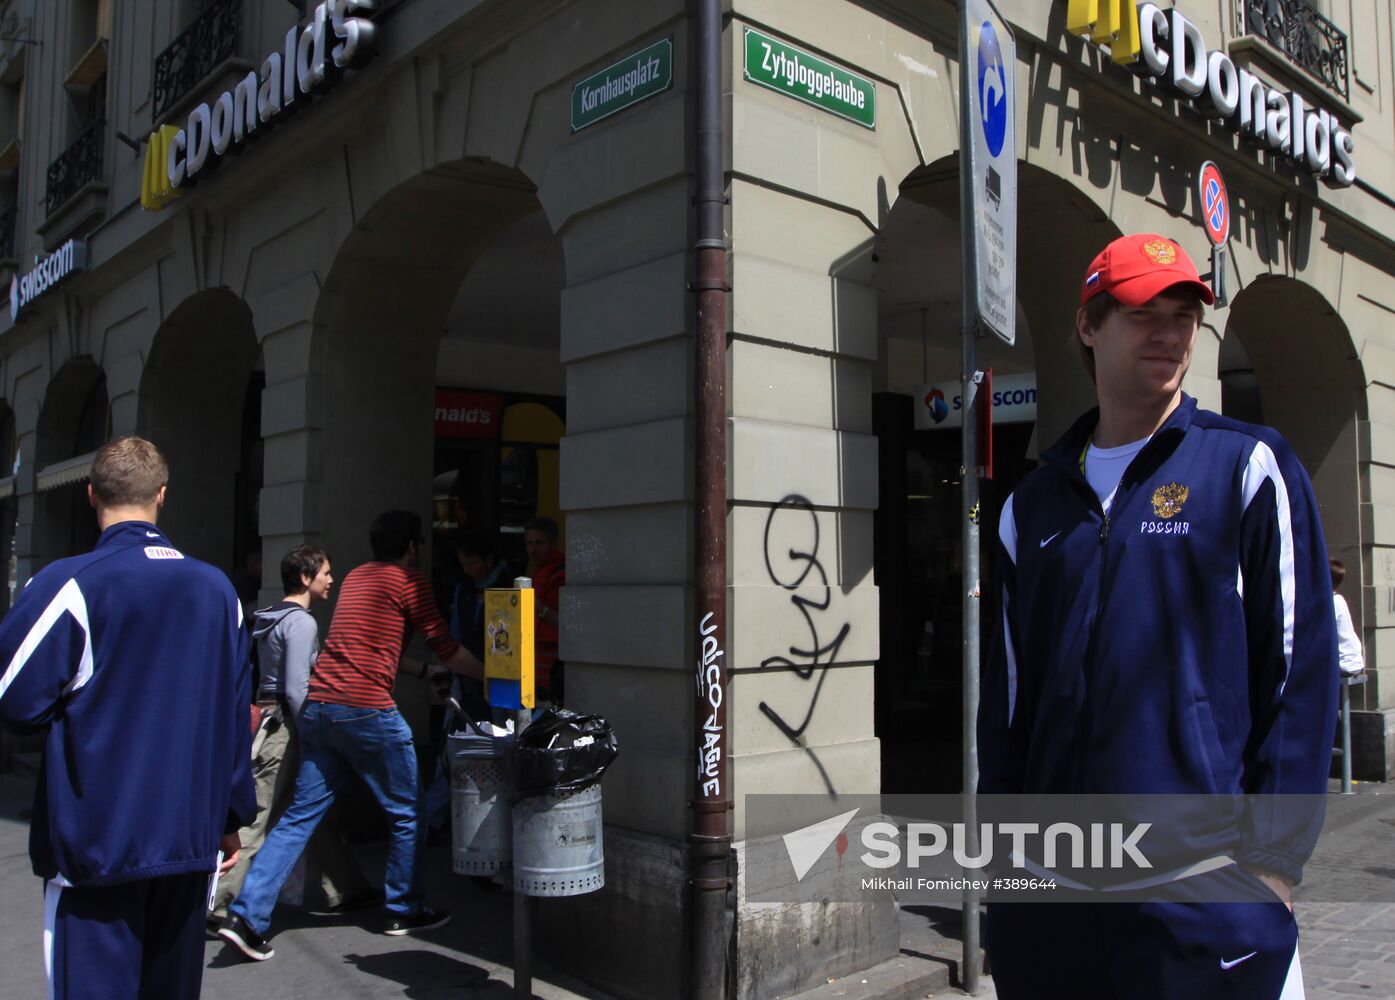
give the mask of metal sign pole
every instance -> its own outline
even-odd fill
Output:
[[[962,0],[959,39],[960,170],[963,310],[961,379],[963,406],[961,480],[963,515],[963,627],[962,809],[969,855],[978,856],[980,835],[976,798],[978,782],[977,719],[980,695],[981,582],[980,478],[991,475],[991,388],[979,366],[979,339],[991,332],[1009,346],[1015,344],[1016,292],[1017,196],[1015,38],[991,0]],[[981,892],[968,887],[963,898],[963,988],[976,993],[979,982]]]
[[[978,273],[977,242],[974,236],[975,207],[970,129],[978,117],[971,100],[969,26],[967,8],[960,17],[959,69],[960,169],[962,268],[961,385],[964,404],[961,438],[961,462],[963,575],[962,636],[963,715],[962,722],[963,773],[962,792],[967,856],[976,857],[979,853],[976,796],[978,777],[976,726],[979,697],[979,644],[980,626],[979,579],[979,488],[977,472],[978,391]],[[977,992],[979,976],[979,899],[976,889],[965,889],[962,911],[962,984],[966,993]]]

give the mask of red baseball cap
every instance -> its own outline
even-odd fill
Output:
[[[1182,248],[1172,240],[1155,234],[1135,234],[1121,237],[1111,242],[1090,264],[1082,285],[1081,300],[1082,306],[1100,292],[1108,292],[1124,305],[1132,307],[1141,306],[1169,288],[1179,285],[1192,286],[1206,305],[1214,305],[1214,295],[1210,287],[1200,280],[1196,267]]]

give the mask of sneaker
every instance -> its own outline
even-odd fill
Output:
[[[410,915],[390,914],[384,933],[391,936],[399,936],[433,930],[447,925],[451,919],[449,912],[437,911],[423,907],[419,912]]]
[[[263,936],[254,931],[248,923],[237,914],[231,914],[218,930],[218,936],[237,949],[248,959],[254,961],[264,961],[274,956],[274,950],[266,941]]]
[[[335,905],[313,908],[306,911],[310,916],[322,918],[331,918],[336,917],[360,910],[382,906],[385,900],[385,894],[383,890],[371,887],[361,892],[345,898]]]

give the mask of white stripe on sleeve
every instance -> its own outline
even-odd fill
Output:
[[[1017,531],[1014,514],[1014,500],[1015,494],[1010,494],[1003,507],[999,522],[999,538],[1011,561],[1015,566],[1016,560]]]
[[[1256,443],[1242,480],[1243,509],[1246,511],[1266,479],[1274,484],[1277,529],[1279,538],[1279,570],[1283,621],[1283,648],[1285,663],[1285,678],[1279,689],[1282,694],[1292,663],[1296,598],[1294,544],[1290,502],[1285,482],[1279,469],[1278,461],[1270,448],[1263,441]]]
[[[55,996],[53,969],[53,965],[57,910],[63,886],[55,881],[48,881],[45,886],[43,949],[48,999],[52,1000]]]
[[[93,669],[93,655],[90,629],[86,604],[76,580],[70,579],[55,596],[28,632],[0,679],[0,697],[2,697],[49,633],[65,614],[71,614],[83,631],[84,646],[77,673],[64,689],[65,694],[79,689],[90,680]]]
[[[1011,724],[1015,710],[1018,676],[1015,652],[1009,615],[1009,595],[1005,586],[1002,595],[1002,606],[1004,645],[1007,675],[1008,723]],[[999,538],[1009,558],[1015,566],[1016,558],[1017,531],[1014,514],[1014,495],[1010,494],[1004,505],[999,523]]]

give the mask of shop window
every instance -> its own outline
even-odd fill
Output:
[[[107,63],[112,13],[111,0],[79,0],[73,5],[72,62],[63,83],[69,96],[72,141],[48,167],[45,203],[46,215],[51,216],[90,183],[100,181],[104,174],[104,150],[106,139]]]
[[[449,544],[455,533],[468,528],[494,535],[499,556],[519,572],[525,567],[524,526],[534,517],[547,516],[562,524],[560,505],[560,441],[565,432],[565,399],[440,388],[437,393],[433,504],[433,585],[439,602],[444,608],[459,576]]]

